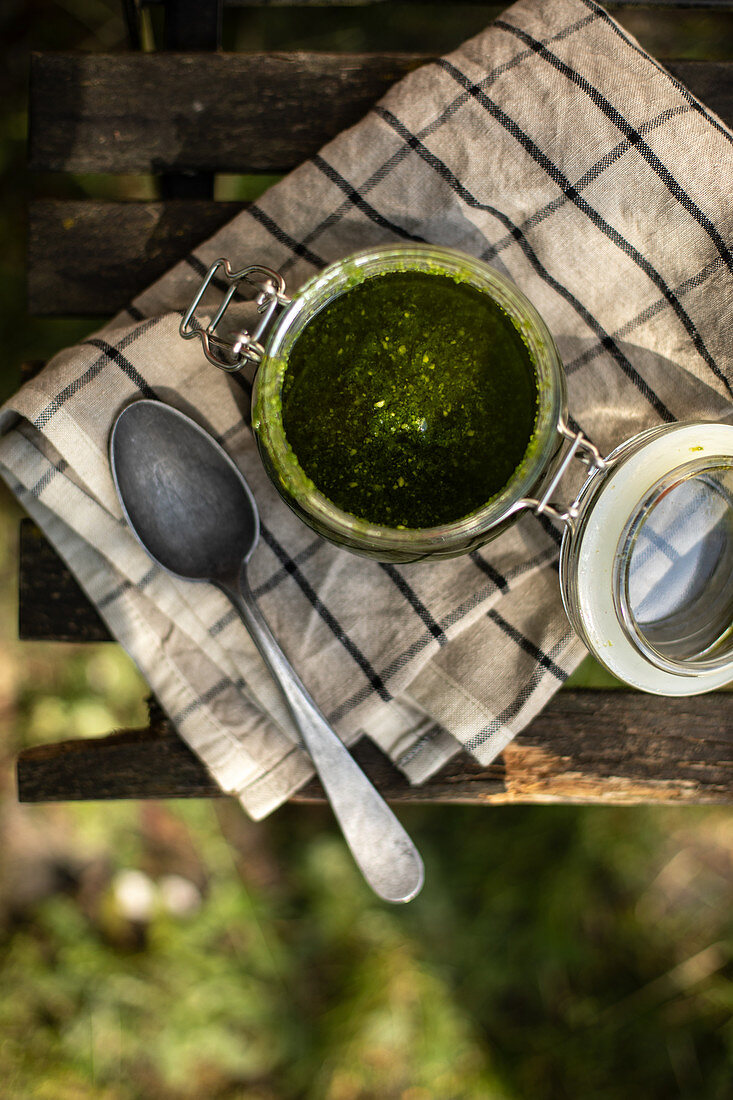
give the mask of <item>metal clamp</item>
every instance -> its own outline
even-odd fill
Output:
[[[601,455],[597,447],[581,432],[574,432],[560,419],[558,430],[561,436],[571,443],[540,498],[524,498],[521,502],[521,506],[530,508],[540,515],[544,514],[564,523],[570,523],[577,518],[580,509],[578,496],[569,506],[551,501],[552,496],[575,456],[591,470],[605,470],[609,463]]]
[[[200,338],[207,361],[229,373],[238,371],[248,362],[259,363],[264,355],[264,347],[260,340],[277,308],[288,305],[291,300],[285,293],[285,281],[280,274],[269,268],[259,265],[253,265],[236,272],[232,271],[227,259],[221,257],[211,265],[181,323],[179,333],[185,339]],[[217,334],[216,330],[239,286],[243,281],[259,291],[256,300],[258,310],[263,316],[253,333],[242,331],[232,340],[226,340]],[[220,268],[228,285],[223,301],[215,316],[205,328],[196,323],[194,313],[209,285]]]

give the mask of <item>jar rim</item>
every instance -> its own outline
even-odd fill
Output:
[[[427,244],[378,246],[340,258],[307,281],[296,293],[273,329],[257,374],[253,396],[253,422],[259,445],[265,449],[280,486],[297,501],[300,508],[338,541],[343,541],[354,549],[380,547],[389,553],[407,551],[417,557],[445,548],[452,542],[479,544],[490,531],[523,507],[522,502],[547,468],[557,448],[557,430],[564,411],[565,392],[563,368],[551,334],[533,305],[510,280],[482,261],[455,249]],[[291,347],[312,317],[329,302],[370,277],[391,272],[413,270],[453,277],[487,293],[509,316],[529,350],[539,395],[534,429],[523,457],[503,489],[478,509],[454,521],[426,528],[391,528],[341,510],[318,489],[299,464],[287,440],[282,421],[280,396]]]

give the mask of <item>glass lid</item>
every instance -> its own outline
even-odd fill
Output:
[[[616,580],[622,617],[642,647],[671,666],[694,664],[699,667],[711,667],[731,653],[733,626],[733,461],[723,464],[703,459],[664,478],[654,489],[630,523],[616,560]]]
[[[593,653],[617,676],[644,690],[666,695],[688,695],[707,691],[733,680],[733,426],[727,424],[676,424],[635,437],[609,456],[607,469],[593,473],[580,495],[577,519],[565,534],[561,557],[561,586],[568,615]]]

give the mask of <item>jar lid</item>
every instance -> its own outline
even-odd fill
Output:
[[[577,516],[564,532],[560,566],[561,591],[568,615],[593,654],[618,677],[643,690],[664,695],[691,695],[711,690],[733,680],[733,425],[691,422],[654,429],[628,441],[609,456],[603,469],[592,471],[577,499]]]

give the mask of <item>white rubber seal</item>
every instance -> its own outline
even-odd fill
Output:
[[[621,679],[646,692],[672,696],[688,696],[710,691],[733,680],[733,655],[725,665],[712,670],[696,669],[689,674],[678,674],[656,667],[632,643],[619,621],[613,597],[613,570],[619,543],[631,517],[656,483],[679,467],[701,458],[733,458],[733,425],[696,423],[676,425],[652,439],[607,475],[607,480],[592,503],[575,554],[579,611],[589,647],[602,663]]]

